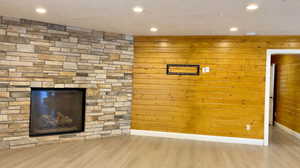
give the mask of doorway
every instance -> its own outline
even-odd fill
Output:
[[[273,114],[274,108],[274,91],[275,77],[274,79],[275,73],[276,65],[272,67],[272,57],[276,55],[285,54],[299,55],[300,54],[300,50],[295,50],[277,49],[269,49],[271,50],[267,50],[266,68],[265,93],[265,98],[264,127],[264,145],[267,146],[269,145],[269,140],[270,128],[269,126],[272,121],[274,121]]]

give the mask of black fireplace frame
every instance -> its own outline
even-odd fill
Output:
[[[86,104],[86,88],[41,88],[35,87],[30,89],[32,90],[30,91],[37,90],[73,90],[82,91],[83,93],[83,98],[82,115],[82,128],[81,130],[71,131],[67,131],[57,132],[49,133],[35,134],[31,134],[31,129],[32,117],[31,113],[32,107],[32,91],[30,94],[30,111],[29,128],[29,137],[33,137],[48,136],[54,135],[69,134],[84,132],[85,130],[85,122]]]

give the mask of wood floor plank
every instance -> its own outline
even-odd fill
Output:
[[[33,148],[13,150],[4,150],[0,151],[0,167],[7,168],[100,168],[193,168],[215,168],[219,167],[226,168],[298,168],[300,164],[300,140],[284,132],[278,128],[273,128],[271,138],[271,145],[268,147],[234,144],[219,143],[199,141],[183,140],[160,138],[136,136],[115,137],[98,140],[78,141],[67,143],[46,145]]]

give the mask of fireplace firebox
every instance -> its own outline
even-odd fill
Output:
[[[71,133],[80,132],[84,131],[85,109],[85,101],[86,89],[70,88],[31,88],[31,100],[30,123],[30,127],[29,136],[38,136],[58,134],[67,133]]]

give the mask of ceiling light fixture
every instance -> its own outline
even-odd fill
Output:
[[[48,11],[44,8],[36,8],[36,10],[35,11],[40,14],[44,14]]]
[[[132,10],[136,13],[142,13],[144,9],[143,8],[139,6],[135,6]]]
[[[235,32],[239,30],[238,29],[237,27],[231,27],[230,30],[231,32]]]
[[[158,28],[154,27],[150,28],[150,31],[153,32],[157,32],[158,30]]]
[[[250,11],[256,10],[260,7],[256,4],[250,4],[245,8]]]

